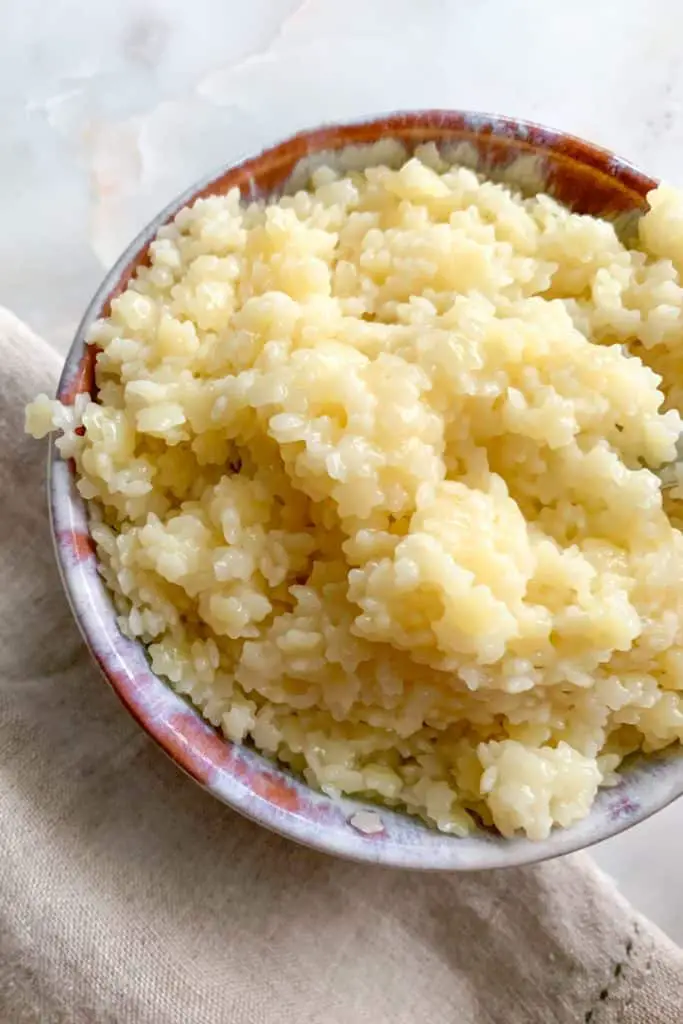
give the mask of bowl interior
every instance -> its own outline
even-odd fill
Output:
[[[50,503],[57,555],[67,593],[84,636],[111,686],[143,727],[184,770],[223,801],[259,823],[308,846],[354,859],[421,869],[477,869],[527,863],[579,849],[624,829],[659,809],[683,791],[683,761],[676,750],[633,763],[615,789],[602,790],[588,818],[569,829],[555,832],[545,841],[507,840],[483,830],[462,840],[442,834],[405,815],[347,799],[334,799],[316,792],[250,748],[227,742],[163,680],[152,674],[143,647],[119,633],[112,604],[98,576],[84,504],[75,488],[74,465],[51,455]],[[303,168],[328,159],[350,159],[356,166],[382,160],[381,140],[397,139],[410,151],[421,143],[434,142],[452,159],[531,193],[545,190],[577,212],[612,218],[621,233],[628,236],[646,205],[645,196],[657,183],[614,155],[575,138],[527,122],[451,110],[395,114],[351,124],[333,125],[302,133],[191,188],[162,211],[133,242],[106,277],[80,325],[66,363],[57,396],[68,404],[81,392],[94,393],[94,351],[85,341],[93,320],[108,314],[112,299],[123,291],[138,267],[147,261],[149,246],[159,227],[190,201],[239,187],[245,198],[264,197],[295,186]]]

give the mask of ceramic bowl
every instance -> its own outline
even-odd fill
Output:
[[[545,841],[507,840],[484,830],[463,839],[440,834],[408,816],[347,799],[333,799],[315,791],[249,747],[229,743],[151,670],[143,647],[119,633],[112,604],[98,576],[84,503],[75,489],[74,466],[52,454],[50,481],[50,503],[57,554],[69,600],[84,636],[107,681],[137,721],[181,768],[226,804],[269,829],[315,849],[362,861],[419,869],[470,870],[529,863],[573,851],[613,835],[662,808],[683,791],[683,763],[676,750],[632,764],[616,788],[601,791],[589,816],[571,829],[554,831]],[[148,244],[160,227],[188,202],[238,186],[246,197],[265,196],[282,188],[302,158],[352,145],[363,146],[391,136],[410,148],[431,140],[492,177],[520,179],[521,185],[547,191],[576,211],[620,219],[626,232],[644,208],[646,194],[657,183],[612,154],[564,133],[504,117],[441,110],[401,113],[350,124],[332,125],[301,133],[192,187],[162,211],[138,236],[107,275],[84,316],[67,359],[58,392],[60,400],[71,403],[79,392],[92,390],[94,354],[84,340],[93,321],[104,314],[147,256]]]

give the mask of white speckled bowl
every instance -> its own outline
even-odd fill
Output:
[[[143,647],[120,634],[111,601],[98,576],[84,504],[76,490],[73,465],[53,455],[51,463],[50,502],[57,555],[69,599],[86,641],[111,686],[141,725],[186,772],[221,800],[260,824],[315,849],[362,861],[429,870],[472,870],[530,863],[580,849],[619,832],[654,813],[683,792],[683,763],[678,748],[636,762],[625,771],[619,787],[601,791],[587,819],[538,843],[522,838],[508,840],[484,830],[465,839],[446,836],[405,815],[346,799],[332,799],[315,791],[253,750],[227,742],[163,680],[152,673]],[[411,146],[428,141],[458,149],[459,156],[494,177],[514,176],[532,167],[536,184],[576,210],[620,219],[626,231],[645,207],[645,195],[656,183],[613,155],[574,138],[528,123],[485,115],[447,111],[426,111],[393,115],[353,124],[332,126],[303,133],[188,190],[161,213],[139,235],[108,274],[85,315],[68,356],[58,392],[61,401],[72,402],[78,393],[92,390],[94,355],[84,341],[94,319],[107,313],[110,300],[123,290],[137,266],[145,262],[148,244],[160,226],[195,197],[223,192],[236,185],[249,197],[279,190],[301,159],[323,151],[368,144],[390,136]],[[358,811],[372,811],[372,834],[366,829],[367,816]]]

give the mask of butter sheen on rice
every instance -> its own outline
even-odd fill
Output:
[[[82,395],[68,408],[41,396],[27,409],[27,427],[36,437],[58,428],[61,454],[75,459],[104,579],[114,597],[122,630],[146,643],[152,665],[233,741],[249,740],[329,793],[359,794],[413,812],[444,831],[464,835],[479,821],[538,839],[587,815],[600,785],[611,785],[624,755],[663,748],[683,737],[683,538],[678,491],[664,500],[653,469],[674,459],[683,406],[683,194],[663,186],[650,195],[637,249],[626,249],[608,222],[570,213],[546,194],[529,198],[444,161],[432,145],[401,163],[345,172],[319,166],[306,189],[269,203],[241,203],[238,191],[196,202],[160,231],[145,266],[92,332],[97,358],[98,403]]]

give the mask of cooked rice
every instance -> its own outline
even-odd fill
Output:
[[[446,832],[464,835],[481,822],[538,839],[583,817],[627,753],[660,749],[683,736],[683,545],[676,492],[664,501],[654,469],[675,458],[683,404],[683,194],[662,186],[651,194],[637,249],[626,249],[608,222],[570,213],[546,194],[528,198],[445,161],[428,145],[397,168],[313,169],[306,189],[272,202],[242,205],[238,191],[194,202],[158,233],[149,260],[89,338],[97,347],[98,402],[82,396],[68,409],[42,395],[27,409],[27,429],[38,438],[57,427],[61,453],[76,460],[81,495],[88,500],[102,575],[114,598],[122,631],[146,644],[152,666],[233,741],[249,740],[329,794],[353,794],[409,810]]]

